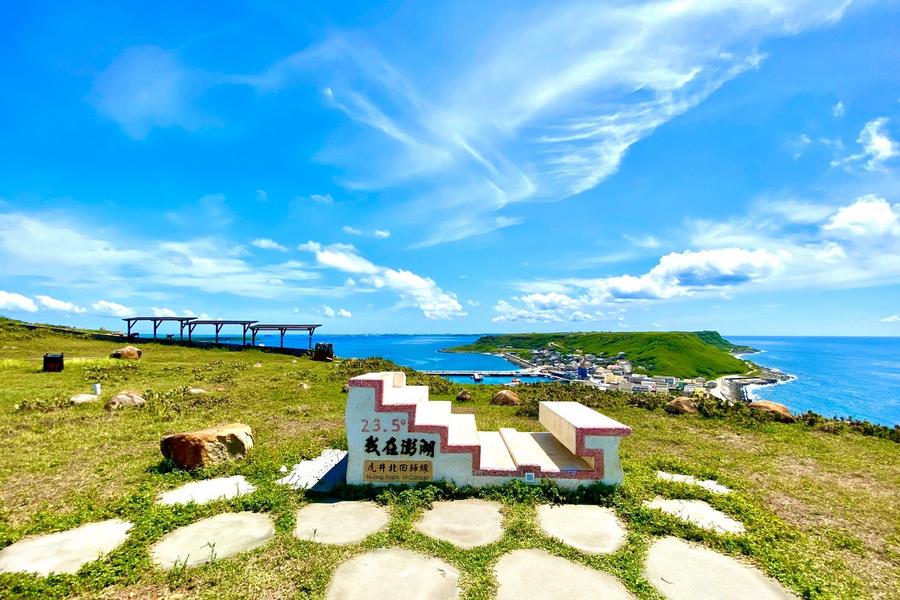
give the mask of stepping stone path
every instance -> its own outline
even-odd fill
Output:
[[[645,501],[644,506],[664,512],[694,524],[701,528],[721,533],[741,534],[745,531],[744,525],[714,508],[707,503],[699,500],[667,499],[658,497],[651,501]]]
[[[347,450],[326,449],[315,459],[303,461],[295,465],[287,475],[281,479],[277,480],[277,483],[290,486],[294,489],[312,489],[326,491],[331,488],[330,482],[322,481],[321,485],[316,485],[328,475],[347,455]],[[342,483],[346,476],[344,472],[344,477],[340,478]]]
[[[693,485],[706,489],[711,492],[719,494],[727,494],[732,492],[731,489],[713,480],[701,480],[691,475],[675,474],[662,471],[657,471],[657,478],[662,480]]]
[[[310,504],[300,509],[296,515],[296,526],[293,534],[300,539],[329,544],[344,544],[357,543],[386,526],[390,520],[390,515],[386,509],[372,502],[342,501],[340,502]]]
[[[165,569],[170,569],[176,566],[194,566],[223,558],[261,546],[273,536],[275,532],[272,520],[266,515],[249,512],[223,513],[174,530],[166,535],[151,548],[151,555],[154,563]]]
[[[784,600],[796,598],[778,583],[768,578],[758,570],[736,559],[673,537],[666,537],[655,542],[650,546],[645,565],[645,577],[667,600],[692,600],[746,598],[756,600]]]
[[[548,535],[584,552],[595,554],[614,552],[625,543],[626,533],[612,509],[590,505],[540,505],[537,510],[538,522],[542,530]]]
[[[572,562],[550,554],[543,550],[530,549],[513,551],[501,557],[495,567],[495,571],[499,584],[497,600],[520,600],[524,598],[538,598],[545,600],[624,600],[636,598],[614,576]]]
[[[204,504],[214,500],[235,498],[253,492],[256,488],[247,482],[243,476],[234,476],[225,478],[219,478],[189,483],[161,495],[157,503],[162,505],[185,504],[192,502],[199,504]]]
[[[336,569],[326,595],[327,600],[357,600],[361,598],[378,598],[396,600],[455,600],[459,594],[458,582],[459,574],[455,568],[437,558],[429,558],[405,549],[392,548],[376,550],[356,557],[342,564]]]
[[[52,573],[74,574],[84,565],[101,557],[121,545],[125,540],[133,524],[116,519],[92,523],[73,529],[56,533],[28,537],[5,548],[0,553],[0,572],[23,572],[46,576]]]
[[[503,533],[500,503],[475,499],[434,502],[433,507],[416,523],[415,528],[420,532],[435,538],[447,541],[459,547],[467,549],[492,543],[500,539]]]

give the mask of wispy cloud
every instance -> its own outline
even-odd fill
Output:
[[[36,298],[41,305],[46,309],[65,313],[78,314],[87,312],[87,309],[70,302],[61,300],[45,295],[35,295]]]
[[[849,168],[860,165],[867,171],[884,171],[885,163],[900,156],[900,144],[892,138],[888,130],[889,119],[885,117],[880,117],[867,122],[860,132],[857,142],[860,147],[860,152],[833,160],[831,166],[843,166]]]
[[[124,317],[135,316],[134,309],[121,304],[106,300],[100,300],[92,304],[92,308],[97,312],[106,316],[117,317]]]
[[[343,232],[349,235],[359,236],[363,235],[363,231],[357,228],[350,226],[346,225],[341,228]]]
[[[326,205],[330,205],[334,204],[334,200],[331,194],[313,194],[309,196],[310,200],[317,203]]]
[[[271,239],[267,238],[257,238],[250,243],[254,246],[261,249],[265,249],[276,250],[282,252],[287,252],[289,248]]]
[[[881,319],[881,322],[888,323],[900,323],[900,315],[891,315]]]
[[[18,312],[37,312],[38,308],[35,302],[30,298],[21,294],[0,290],[0,310]]]

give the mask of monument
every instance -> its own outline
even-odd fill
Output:
[[[500,484],[515,479],[531,483],[550,478],[563,487],[572,488],[598,481],[608,485],[621,484],[623,477],[618,452],[620,440],[631,433],[630,428],[577,402],[540,402],[539,420],[547,432],[522,432],[509,428],[492,431],[478,431],[474,415],[451,413],[451,401],[429,401],[427,386],[407,386],[404,372],[367,373],[350,380],[345,417],[349,451],[346,476],[348,484],[410,484],[422,481],[452,481],[459,485],[483,486]]]

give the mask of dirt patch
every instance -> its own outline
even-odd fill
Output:
[[[728,432],[715,435],[715,439],[733,449],[748,452],[754,452],[760,450],[761,446],[750,436]]]

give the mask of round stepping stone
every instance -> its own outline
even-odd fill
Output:
[[[459,547],[468,549],[495,542],[502,537],[502,517],[499,503],[475,499],[436,502],[415,525],[416,530],[432,537],[447,541]]]
[[[496,566],[495,571],[499,584],[497,600],[519,600],[523,598],[539,598],[543,600],[595,600],[599,598],[606,600],[624,600],[636,598],[615,577],[607,573],[601,572],[550,554],[543,550],[532,549],[513,551],[501,557]]]
[[[591,505],[539,505],[537,512],[539,525],[546,534],[584,552],[595,554],[614,552],[625,543],[626,533],[612,509]]]
[[[673,537],[667,537],[656,541],[650,546],[645,565],[645,577],[667,600],[695,600],[731,598],[751,598],[755,600],[784,600],[796,598],[775,581],[768,578],[758,570],[736,559]]]
[[[158,503],[163,505],[184,504],[192,502],[199,504],[204,504],[214,500],[229,499],[251,493],[255,490],[254,486],[248,483],[243,476],[232,476],[188,483],[176,489],[161,494]]]
[[[693,485],[706,489],[711,492],[719,494],[726,494],[731,493],[731,489],[713,480],[701,480],[691,475],[675,474],[662,471],[657,471],[656,475],[658,479],[668,481]]]
[[[123,543],[133,524],[116,519],[87,524],[77,528],[57,533],[27,537],[3,549],[0,553],[0,572],[18,572],[33,573],[44,576],[54,573],[74,574],[84,565],[105,555]]]
[[[390,519],[390,515],[386,509],[372,502],[342,501],[341,502],[308,504],[297,512],[294,533],[297,538],[329,544],[344,544],[357,543],[386,526]]]
[[[152,547],[151,552],[154,563],[165,569],[170,569],[176,566],[194,566],[223,558],[258,547],[274,536],[274,526],[270,518],[263,514],[248,512],[220,514],[174,530],[166,535]]]
[[[651,501],[645,501],[644,506],[661,511],[696,525],[701,528],[722,533],[740,534],[744,532],[745,528],[743,524],[735,520],[701,500],[667,499],[658,497]]]
[[[425,598],[432,600],[455,600],[459,594],[458,582],[459,574],[456,569],[439,559],[426,557],[404,549],[393,548],[376,550],[356,557],[342,564],[336,569],[326,594],[327,600],[357,600],[361,598],[381,598],[395,600],[417,600]]]

